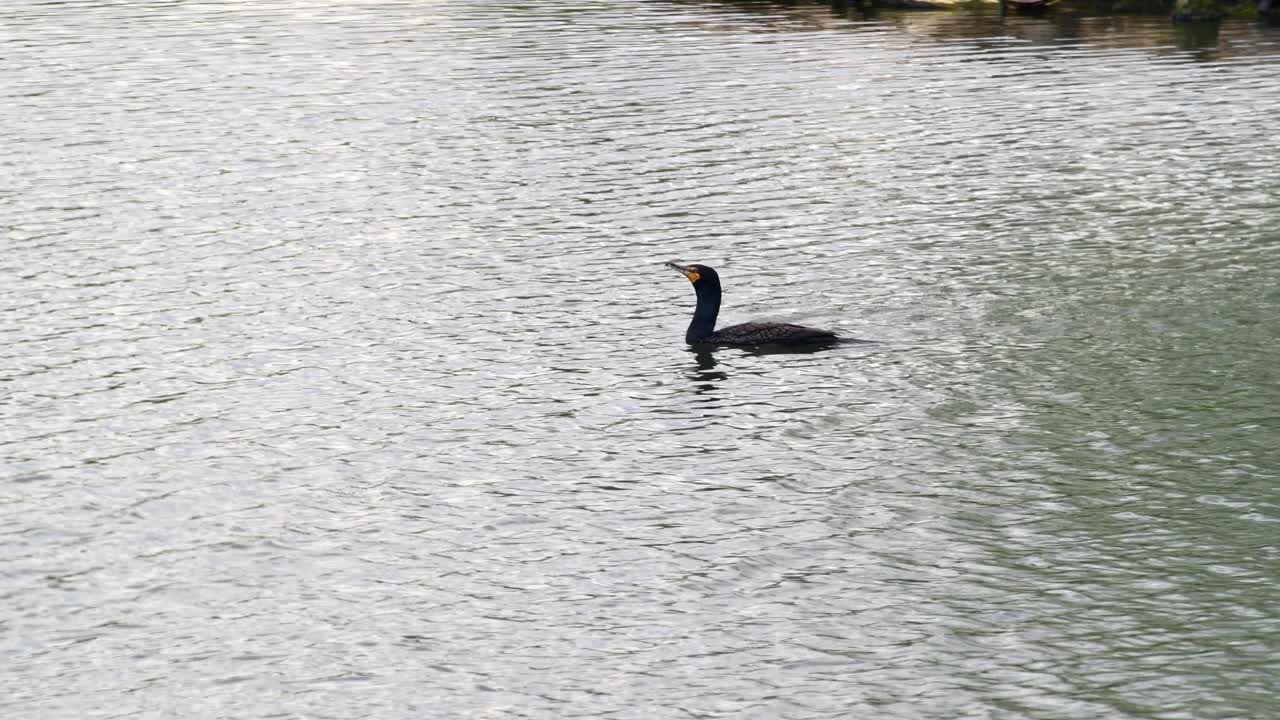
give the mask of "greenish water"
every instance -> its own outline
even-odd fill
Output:
[[[1268,718],[1280,687],[1278,351],[1280,168],[1270,127],[1280,112],[1280,33],[1238,20],[1192,39],[1162,18],[896,12],[854,19],[823,4],[673,2],[269,2],[11,3],[1,9],[0,273],[0,705],[7,717],[568,718]],[[723,322],[776,318],[878,341],[808,354],[691,351],[681,343],[694,295],[663,260],[714,264],[727,284]]]

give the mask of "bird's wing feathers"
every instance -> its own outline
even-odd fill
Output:
[[[836,338],[835,334],[830,331],[786,323],[749,322],[718,329],[712,337],[718,341],[742,344],[762,344],[782,342],[791,343]]]

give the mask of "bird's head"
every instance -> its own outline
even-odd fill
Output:
[[[701,282],[719,285],[719,280],[718,275],[714,269],[708,266],[699,264],[686,264],[674,262],[666,262],[667,266],[685,275],[688,280],[696,286]]]

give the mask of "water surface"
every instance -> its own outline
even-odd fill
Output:
[[[0,9],[0,202],[5,254],[0,260],[0,553],[0,704],[8,717],[1213,718],[1269,717],[1280,689],[1278,332],[1279,34],[1230,20],[1212,37],[1189,36],[1159,18],[1024,18],[954,13],[847,15],[820,4],[615,2],[21,2]],[[681,343],[694,295],[666,259],[717,265],[727,285],[725,320],[773,319],[824,326],[878,343],[799,355],[692,351]]]

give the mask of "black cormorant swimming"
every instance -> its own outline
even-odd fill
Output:
[[[825,343],[834,343],[840,340],[833,332],[788,323],[752,322],[734,325],[715,330],[715,324],[720,308],[722,291],[719,276],[713,268],[705,265],[668,262],[666,265],[685,275],[693,285],[697,296],[697,303],[693,318],[686,332],[685,341],[690,344],[755,345],[815,345]]]

